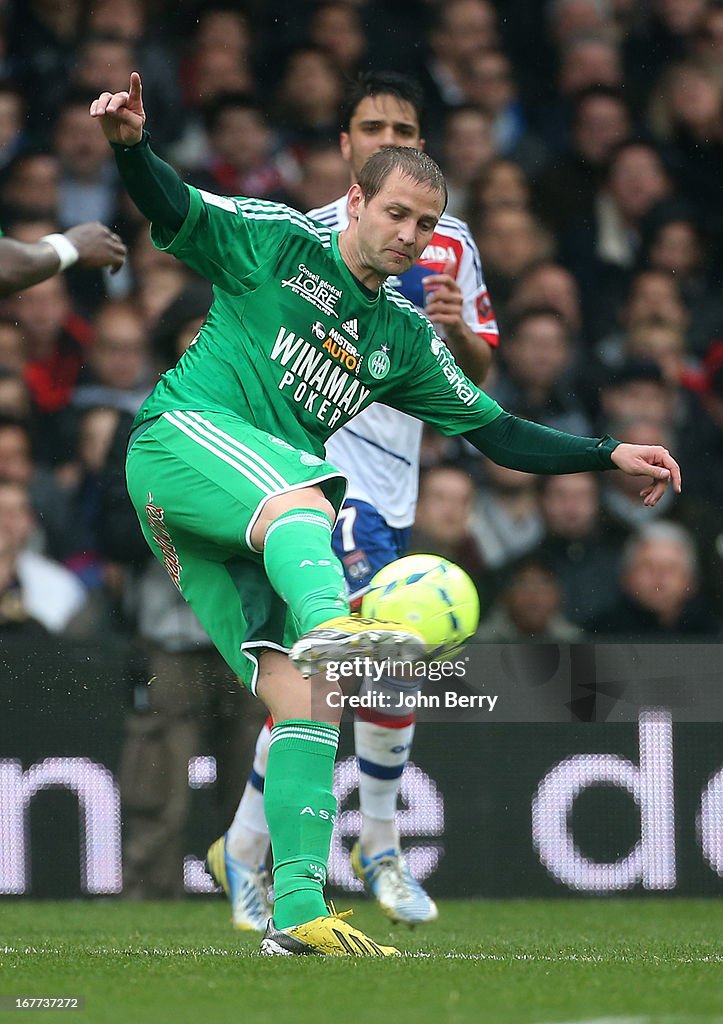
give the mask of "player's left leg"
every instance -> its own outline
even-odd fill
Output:
[[[380,705],[356,709],[354,723],[355,748],[359,767],[359,792],[362,823],[360,836],[352,851],[352,867],[390,919],[413,925],[434,920],[437,916],[436,905],[412,874],[401,852],[400,837],[396,821],[398,800],[405,766],[410,756],[415,727],[415,712],[407,709],[398,714],[381,712]],[[410,530],[392,528],[370,503],[352,499],[342,507],[333,536],[333,547],[343,566],[353,607],[358,607],[374,574],[384,566],[406,554]],[[383,678],[373,684],[374,690],[389,693],[388,708],[396,705],[400,685],[409,695],[412,687],[397,677]],[[371,680],[365,680],[362,687],[371,687]]]
[[[333,790],[333,776],[341,713],[340,689],[321,675],[309,679],[302,677],[287,657],[278,651],[266,650],[260,654],[257,691],[275,719],[270,739],[265,792],[265,807],[274,853],[274,910],[260,949],[265,955],[287,955],[388,956],[399,955],[396,949],[379,945],[326,907],[323,893],[336,806]]]

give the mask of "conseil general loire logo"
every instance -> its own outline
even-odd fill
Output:
[[[330,283],[308,268],[303,264],[299,264],[297,274],[290,278],[282,281],[282,288],[287,287],[321,311],[338,319],[339,315],[336,311],[335,307],[342,295],[341,290]]]

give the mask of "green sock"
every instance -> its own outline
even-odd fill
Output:
[[[333,774],[339,731],[337,727],[315,721],[287,720],[274,726],[271,733],[264,793],[264,804],[272,845],[274,866],[273,873],[275,901],[273,917],[276,928],[288,928],[328,914],[323,894],[331,838],[337,805],[333,793]]]
[[[301,635],[330,619],[349,614],[349,604],[345,589],[342,566],[331,548],[331,522],[324,513],[311,509],[294,509],[279,516],[267,530],[263,553],[265,569],[272,586],[290,608],[298,623]]]

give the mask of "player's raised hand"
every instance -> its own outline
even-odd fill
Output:
[[[657,504],[671,481],[675,493],[680,493],[682,485],[680,467],[665,447],[654,445],[642,445],[621,443],[612,452],[611,459],[618,468],[629,475],[636,476],[645,476],[652,478],[652,482],[639,493],[646,507]]]
[[[90,106],[90,116],[99,119],[104,134],[110,142],[131,146],[141,141],[146,116],[142,101],[142,88],[140,75],[136,72],[131,72],[129,90],[115,93],[103,92]]]

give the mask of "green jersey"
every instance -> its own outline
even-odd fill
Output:
[[[502,413],[500,407],[466,377],[428,321],[396,291],[386,285],[373,294],[353,276],[340,256],[337,233],[282,205],[261,200],[219,197],[188,186],[191,201],[185,222],[175,235],[156,224],[151,227],[154,245],[174,255],[214,284],[214,300],[204,327],[177,365],[164,375],[138,414],[136,424],[170,410],[202,410],[234,413],[255,426],[300,448],[321,455],[327,437],[375,400],[429,422],[444,434],[459,434],[488,424]]]

